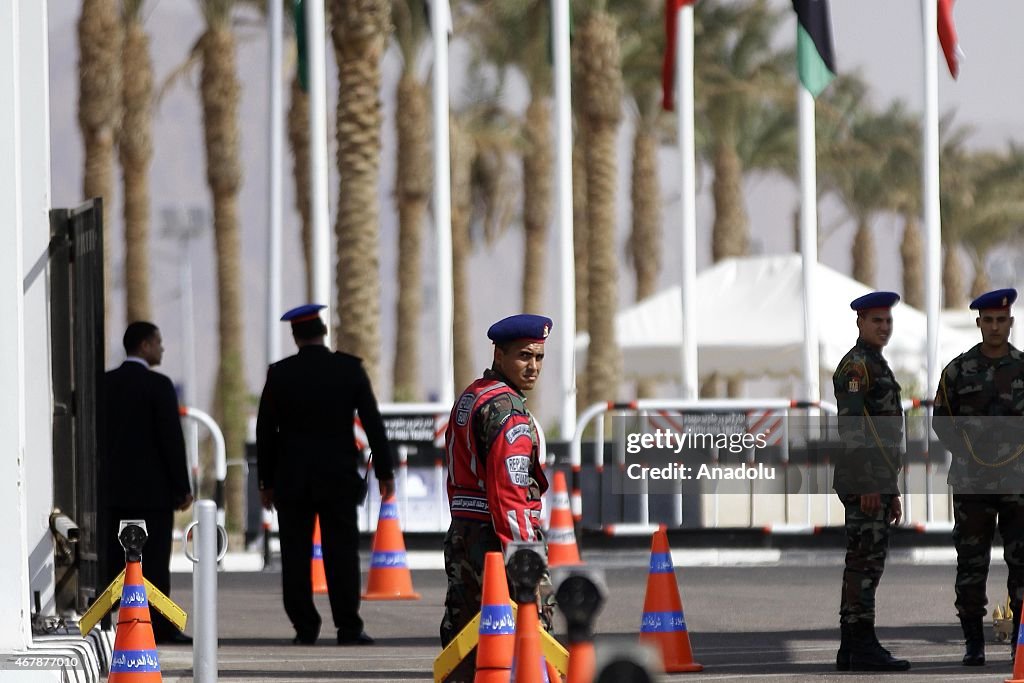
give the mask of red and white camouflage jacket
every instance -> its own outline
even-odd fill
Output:
[[[541,496],[547,489],[548,483],[539,463],[538,440],[533,420],[525,405],[525,398],[493,370],[488,371],[466,388],[453,407],[445,434],[445,444],[448,469],[447,489],[452,519],[491,521],[503,546],[512,541],[541,541]]]

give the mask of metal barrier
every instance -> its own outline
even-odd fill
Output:
[[[224,498],[227,471],[226,448],[223,433],[216,421],[207,413],[196,408],[183,406],[178,409],[181,417],[190,419],[206,427],[212,437],[214,445],[214,475],[216,480],[214,498],[217,509],[217,521],[222,527],[225,523]],[[200,481],[199,472],[198,454],[196,451],[193,455],[194,459],[191,464],[196,492],[198,498]],[[247,467],[243,459],[240,463],[243,468]]]
[[[791,434],[790,417],[798,410],[808,417],[837,415],[834,403],[765,399],[723,399],[703,400],[643,399],[626,403],[594,403],[579,415],[568,455],[571,472],[571,507],[576,523],[590,524],[612,534],[648,533],[657,526],[651,523],[652,507],[646,479],[637,481],[641,493],[609,497],[605,473],[607,445],[610,441],[612,466],[626,468],[625,426],[617,421],[609,437],[604,418],[609,415],[638,419],[636,428],[644,431],[662,428],[682,433],[687,420],[702,414],[743,414],[747,433],[764,435],[767,444],[776,446],[784,482],[770,490],[761,482],[751,483],[746,494],[719,493],[717,480],[686,486],[690,501],[699,493],[697,507],[689,510],[688,526],[708,527],[731,526],[763,528],[774,533],[809,533],[842,519],[841,503],[831,490],[831,465],[826,459],[815,466],[790,463],[790,444],[814,439],[834,432],[835,422],[807,420],[805,434]],[[924,444],[923,462],[910,463],[902,472],[905,522],[922,528],[945,528],[950,522],[936,519],[936,502],[946,498],[947,520],[951,519],[949,492],[936,492],[935,475],[943,473],[938,461],[928,455],[928,433],[918,436]],[[683,525],[684,486],[681,481],[671,497],[671,510],[666,509],[664,497],[659,501],[662,524]],[[593,436],[593,461],[597,484],[583,487],[584,435],[589,431]],[[913,399],[904,402],[905,410],[925,408],[930,416],[930,401]],[[805,482],[800,493],[790,493],[791,475],[794,482]],[[827,487],[812,491],[807,482],[827,481]],[[746,463],[753,463],[754,448],[746,450]],[[724,519],[722,501],[727,500],[730,519]],[[758,496],[757,487],[780,496]],[[717,450],[711,449],[711,458],[717,463]],[[588,490],[585,509],[583,489]],[[736,522],[744,510],[746,519]]]

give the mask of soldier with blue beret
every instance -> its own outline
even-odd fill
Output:
[[[265,509],[276,507],[278,514],[284,608],[296,632],[294,644],[313,645],[319,636],[321,621],[312,597],[311,564],[315,518],[319,516],[322,539],[321,546],[332,615],[338,645],[369,645],[375,641],[365,633],[359,612],[360,592],[359,535],[356,512],[365,495],[365,481],[357,469],[361,456],[355,442],[354,419],[357,412],[367,437],[382,499],[394,495],[393,463],[386,431],[369,378],[359,357],[329,350],[325,344],[326,327],[319,313],[326,306],[310,303],[288,310],[280,319],[289,323],[299,352],[270,366],[260,400],[257,422],[257,460],[260,495]]]
[[[891,309],[901,298],[896,292],[875,291],[854,299],[849,305],[857,314],[858,340],[839,363],[833,377],[842,450],[836,461],[833,486],[844,506],[847,549],[840,607],[841,642],[836,661],[837,670],[902,671],[910,668],[909,661],[895,658],[879,643],[875,631],[875,594],[884,569],[891,526],[899,523],[902,513],[897,477],[900,469],[903,432],[901,388],[882,353],[893,332]]]
[[[486,332],[494,345],[492,366],[462,392],[453,407],[445,433],[445,450],[448,460],[447,490],[452,520],[444,542],[445,568],[448,582],[444,614],[440,628],[442,646],[446,646],[481,609],[483,560],[488,551],[502,552],[510,541],[545,541],[540,519],[542,495],[549,485],[540,465],[538,432],[534,419],[526,406],[526,393],[535,387],[543,365],[546,341],[553,326],[550,317],[520,313],[496,322]],[[550,626],[551,604],[542,605],[541,616]],[[550,580],[542,583],[541,592],[550,593]]]
[[[953,490],[954,529],[953,538],[957,554],[956,597],[955,604],[965,638],[964,666],[982,666],[985,662],[983,621],[987,604],[986,587],[994,532],[997,526],[1003,539],[1003,553],[1008,569],[1007,586],[1014,623],[1011,656],[1015,655],[1024,595],[1024,497],[1021,484],[1024,473],[1024,438],[1018,423],[1024,414],[1024,354],[1008,342],[1013,320],[1010,309],[1018,296],[1015,289],[999,289],[982,294],[969,304],[978,314],[976,321],[983,341],[951,361],[943,370],[934,404],[933,429],[952,456],[948,481]]]

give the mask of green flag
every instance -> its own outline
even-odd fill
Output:
[[[306,22],[304,0],[293,0],[293,15],[296,35],[297,57],[297,66],[300,85],[303,91],[308,93],[309,85],[309,75],[308,52]]]
[[[828,0],[791,0],[798,19],[797,40],[797,57],[799,77],[805,88],[816,98],[836,75]]]

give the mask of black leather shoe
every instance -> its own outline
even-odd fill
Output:
[[[337,641],[337,645],[348,646],[362,646],[374,644],[375,640],[364,631],[354,638],[344,638],[339,635]]]
[[[318,636],[314,635],[297,635],[292,639],[292,644],[297,645],[313,645],[317,642]]]
[[[184,645],[192,646],[194,639],[178,631],[175,631],[169,634],[162,634],[156,637],[155,640],[157,644]]]

